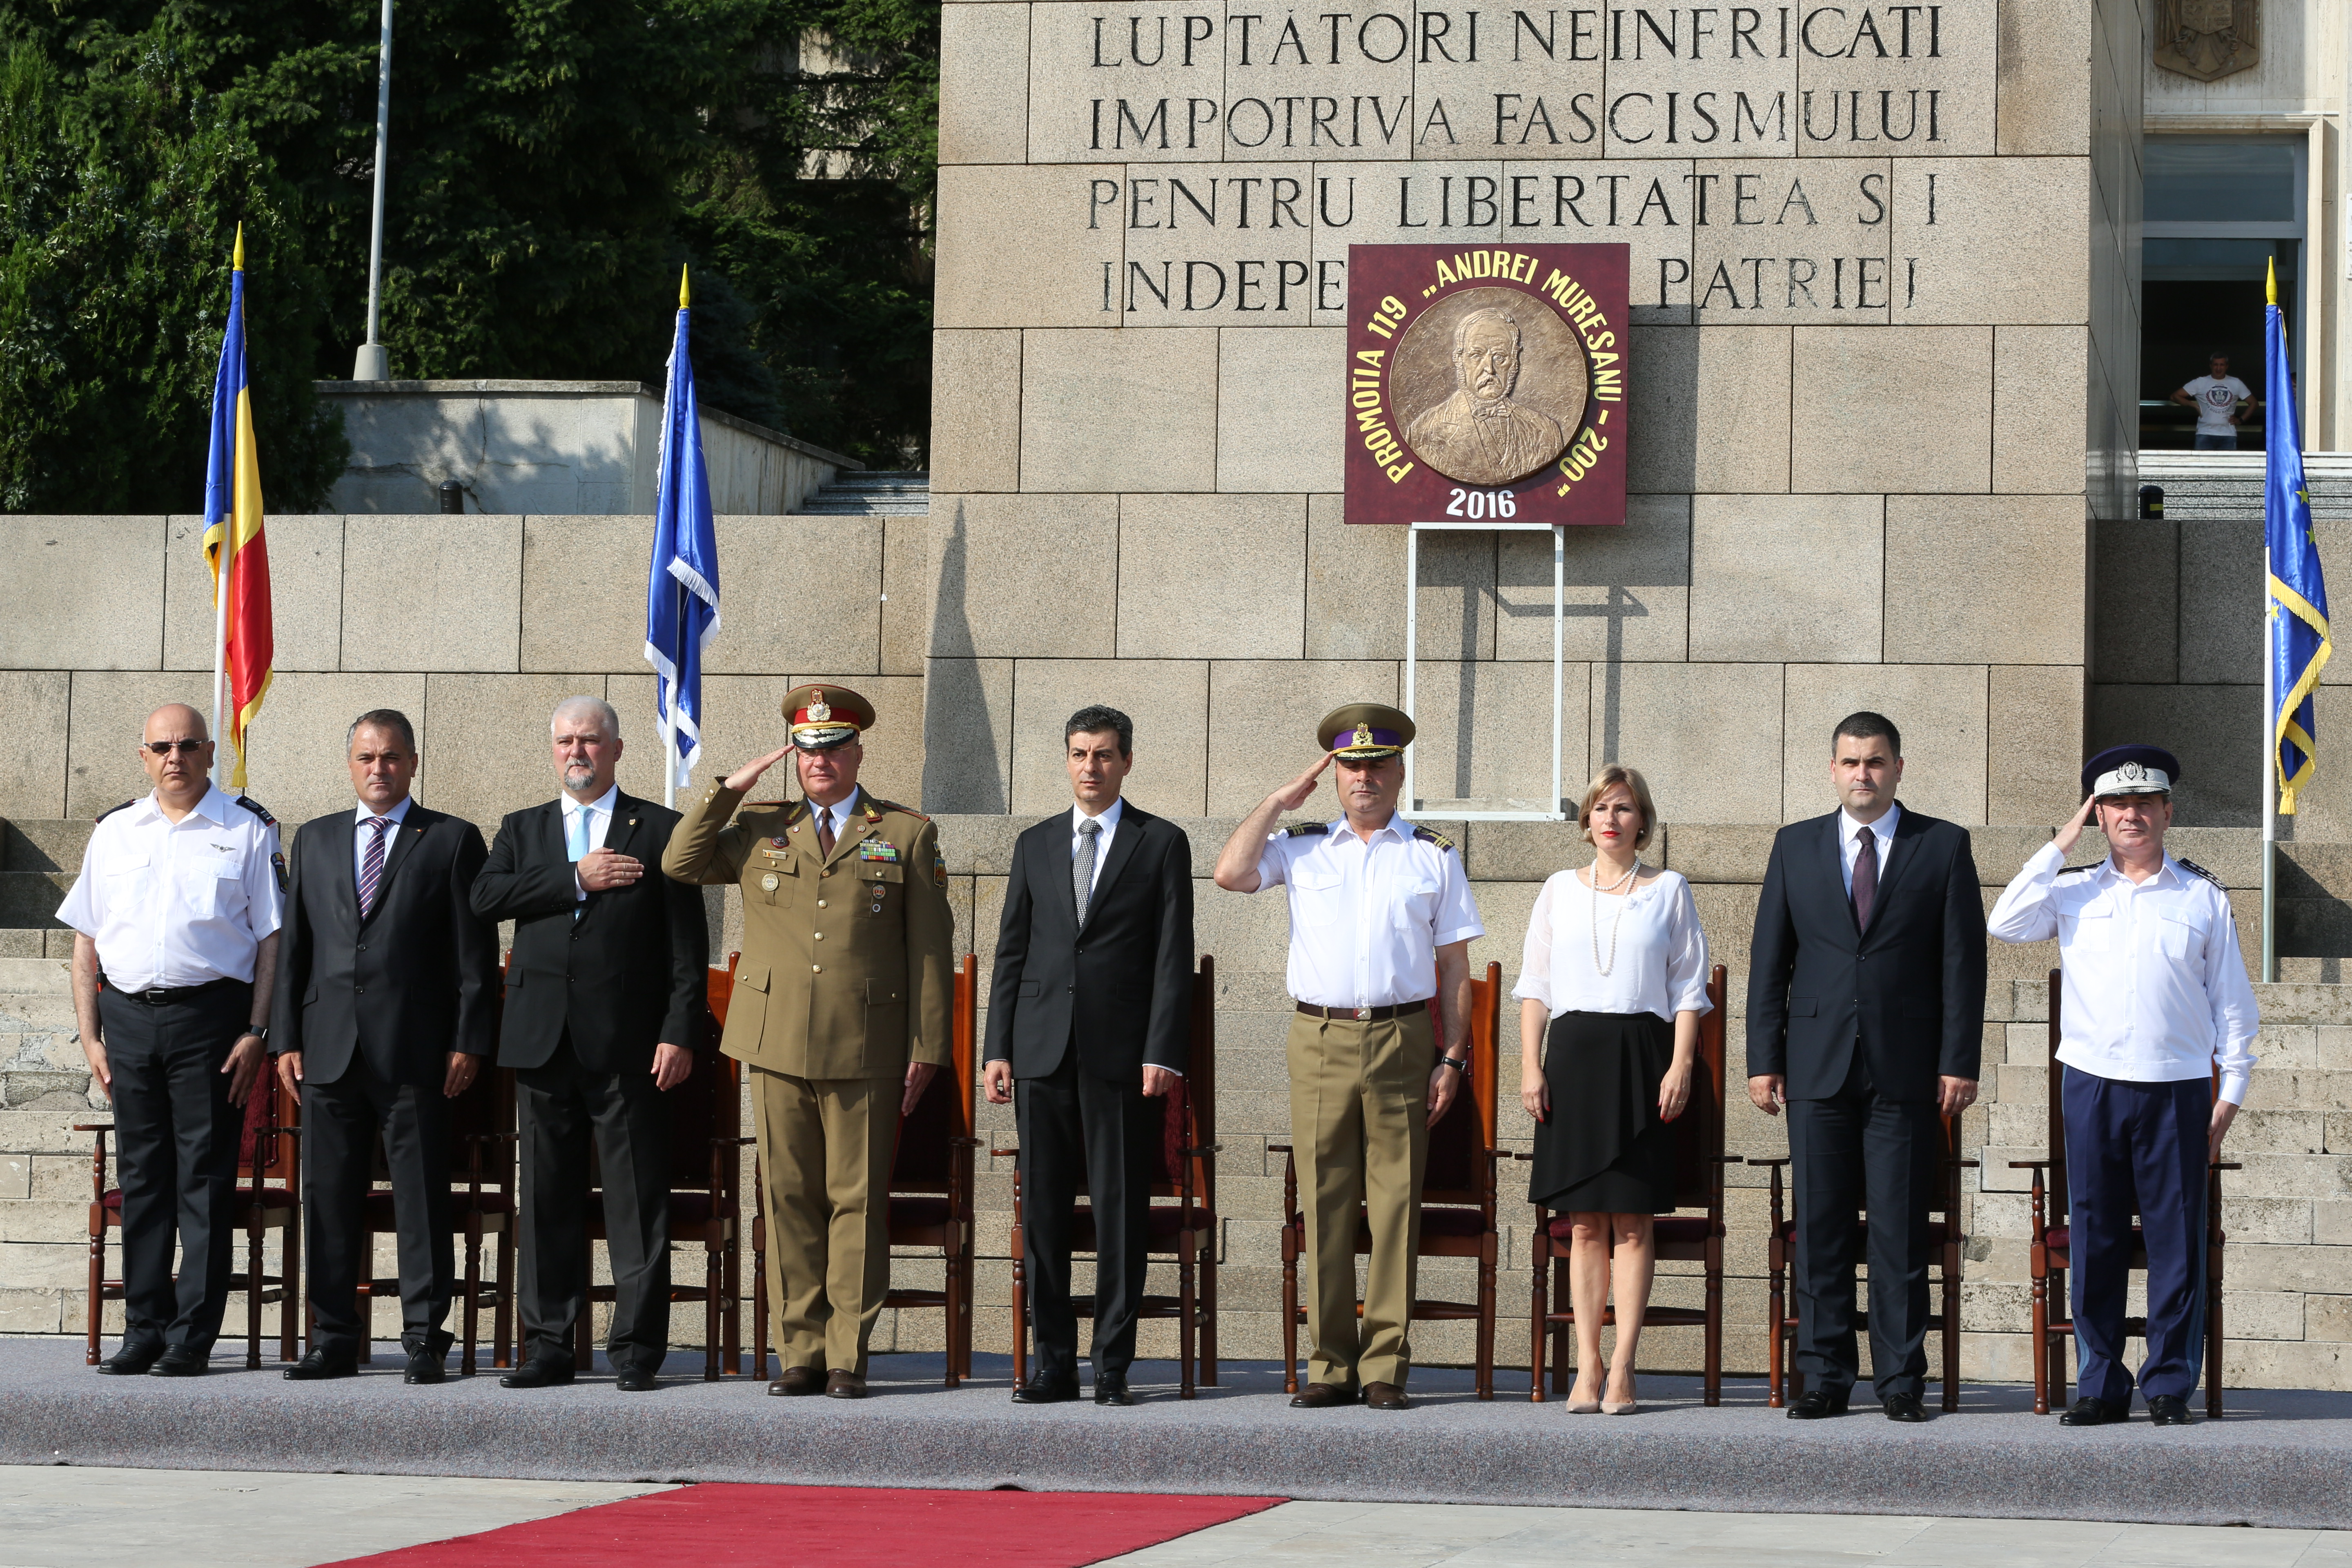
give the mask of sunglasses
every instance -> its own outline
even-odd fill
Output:
[[[144,749],[159,757],[169,755],[175,751],[193,753],[210,744],[210,741],[201,740],[143,742]]]

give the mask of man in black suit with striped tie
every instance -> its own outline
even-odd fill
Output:
[[[497,929],[473,913],[469,894],[488,852],[476,825],[415,804],[409,794],[419,763],[414,726],[396,710],[362,713],[347,732],[347,761],[358,805],[305,823],[288,850],[289,875],[269,1044],[282,1079],[302,1095],[308,1293],[317,1326],[314,1348],[284,1375],[300,1381],[354,1375],[369,1331],[357,1290],[373,1252],[364,1208],[378,1134],[394,1184],[406,1383],[441,1383],[451,1334],[443,1328],[456,1289],[449,1197],[452,1167],[450,1100],[467,1089],[492,1048],[497,1016]]]

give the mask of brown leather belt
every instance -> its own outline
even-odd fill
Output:
[[[1296,1004],[1297,1013],[1328,1020],[1370,1022],[1382,1022],[1428,1009],[1429,1000],[1423,1000],[1406,1004],[1360,1008],[1328,1007],[1300,1002]]]

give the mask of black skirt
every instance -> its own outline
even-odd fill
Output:
[[[1543,1063],[1550,1100],[1549,1120],[1536,1125],[1529,1201],[1555,1211],[1653,1214],[1674,1208],[1674,1142],[1672,1128],[1659,1117],[1657,1103],[1663,1077],[1673,1060],[1673,1025],[1649,1012],[1629,1015],[1569,1012],[1550,1021]]]

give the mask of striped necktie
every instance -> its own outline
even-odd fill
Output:
[[[391,816],[377,816],[366,819],[363,826],[373,830],[373,835],[363,851],[358,891],[358,903],[362,919],[365,920],[372,914],[379,893],[384,862],[386,832],[394,825]]]

